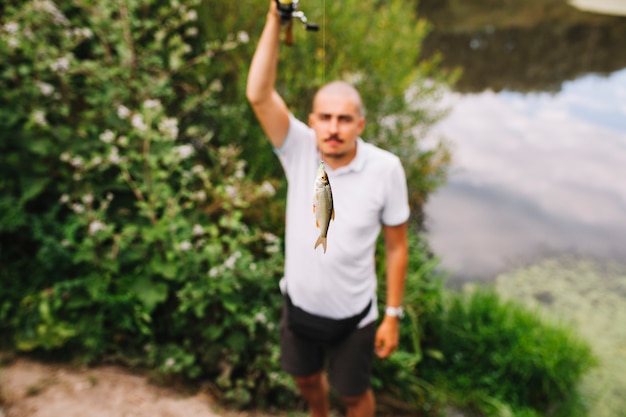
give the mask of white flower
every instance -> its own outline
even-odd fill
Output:
[[[175,118],[164,118],[159,125],[159,130],[166,135],[170,139],[176,139],[179,131],[178,126],[178,120]]]
[[[64,204],[70,201],[69,195],[65,194],[64,194],[59,198],[59,202],[63,204]]]
[[[195,236],[203,235],[204,231],[203,227],[199,224],[196,224],[193,226],[192,233]]]
[[[279,239],[278,238],[277,236],[271,233],[267,232],[266,231],[263,235],[263,237],[267,243],[277,243]]]
[[[15,37],[11,36],[10,38],[9,36],[8,44],[11,49],[13,49],[17,48],[19,44],[19,40]]]
[[[113,148],[112,146],[110,153],[108,157],[109,162],[113,164],[117,164],[121,162],[121,159],[118,152],[118,148],[114,146]]]
[[[44,111],[42,110],[35,110],[32,115],[34,122],[39,125],[44,126],[48,125],[48,123],[46,119],[46,115]]]
[[[141,114],[134,114],[132,117],[131,121],[131,125],[138,130],[143,131],[147,130],[147,126],[145,123]]]
[[[107,143],[112,143],[115,138],[115,133],[108,129],[99,135],[99,138],[102,142]]]
[[[15,22],[8,22],[3,26],[3,30],[8,33],[11,34],[16,34],[19,30],[19,25]]]
[[[89,193],[87,193],[80,199],[86,204],[91,204],[94,200],[94,198],[93,194]]]
[[[229,269],[233,269],[237,260],[238,259],[242,256],[241,252],[238,251],[234,253],[224,262],[224,266]]]
[[[94,235],[99,231],[105,230],[106,229],[106,225],[102,222],[98,220],[95,220],[90,223],[88,230],[90,235]]]
[[[229,269],[233,269],[235,265],[237,259],[233,256],[230,256],[224,263],[225,267]]]
[[[44,82],[38,81],[36,84],[40,91],[44,96],[50,96],[54,91],[54,87],[50,84]]]
[[[169,368],[173,367],[176,363],[175,359],[171,358],[168,358],[165,362],[165,367]]]
[[[71,157],[71,154],[68,152],[63,152],[60,156],[60,160],[64,162],[66,162],[70,161]]]
[[[49,66],[55,72],[62,74],[68,71],[70,66],[70,59],[71,55],[70,55],[63,57],[59,58]]]
[[[84,206],[78,203],[75,203],[70,206],[70,207],[75,213],[80,214],[84,212],[85,210]]]
[[[228,196],[233,199],[237,196],[237,188],[231,185],[227,185],[225,188],[225,190]]]
[[[33,2],[33,7],[37,10],[41,10],[47,12],[53,16],[53,19],[56,24],[65,25],[69,24],[68,20],[52,1],[46,0],[37,0]]]
[[[204,171],[204,167],[201,165],[199,164],[197,164],[193,166],[191,170],[194,174],[200,174]]]
[[[266,323],[267,321],[267,319],[264,313],[260,312],[259,312],[254,316],[254,320],[260,323]]]
[[[247,32],[243,31],[239,31],[237,34],[237,38],[240,43],[247,44],[249,41],[249,36]]]
[[[117,109],[117,113],[119,118],[123,119],[127,118],[130,114],[131,112],[128,108],[123,105],[119,105]]]
[[[261,186],[261,192],[266,195],[270,196],[274,196],[276,192],[276,191],[272,184],[268,181],[264,181]]]
[[[196,21],[197,19],[197,12],[194,10],[189,10],[185,15],[185,20],[188,21]]]
[[[201,202],[206,200],[207,196],[205,191],[204,190],[200,190],[195,193],[193,193],[191,197],[193,200]]]
[[[272,254],[277,253],[279,252],[280,248],[278,244],[273,244],[266,246],[266,248],[265,249],[268,254]]]
[[[223,51],[227,51],[235,49],[238,45],[236,42],[227,40],[229,41],[224,42],[222,46]]]
[[[245,161],[241,160],[238,160],[236,164],[236,170],[234,174],[234,177],[238,179],[240,179],[244,178],[245,174],[244,167],[245,169]]]
[[[93,37],[93,32],[88,28],[74,28],[72,31],[72,35],[76,37],[79,37],[89,39]]]
[[[219,270],[217,267],[214,267],[210,269],[208,274],[210,278],[216,278],[220,271]]]
[[[183,145],[175,147],[173,150],[180,158],[184,159],[188,158],[192,155],[194,150],[193,146],[188,144],[189,145]]]
[[[155,109],[160,107],[161,106],[161,102],[157,99],[149,99],[144,101],[143,106],[148,109]]]
[[[182,241],[179,246],[181,250],[186,251],[190,250],[192,248],[192,244],[188,241]]]
[[[98,156],[96,156],[91,160],[90,164],[92,167],[96,167],[102,164],[103,160],[102,157]]]
[[[77,157],[73,157],[69,162],[73,167],[78,168],[82,167],[84,164],[83,158],[76,156]]]

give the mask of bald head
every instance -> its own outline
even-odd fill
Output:
[[[343,81],[333,81],[321,87],[314,96],[313,105],[315,110],[317,99],[322,96],[327,97],[336,97],[344,99],[348,99],[354,103],[358,109],[359,115],[364,117],[365,111],[360,94],[351,84]]]

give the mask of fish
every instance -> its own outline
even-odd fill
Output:
[[[314,189],[314,197],[313,210],[315,217],[316,227],[320,229],[320,235],[315,243],[314,250],[321,244],[325,254],[327,247],[327,237],[330,221],[335,219],[332,190],[327,173],[324,168],[324,162],[322,161],[317,171]]]

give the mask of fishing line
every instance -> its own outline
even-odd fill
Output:
[[[323,40],[323,47],[322,49],[323,59],[322,66],[323,64],[322,85],[326,85],[326,27],[327,23],[326,16],[326,0],[323,0],[323,32],[322,36]]]

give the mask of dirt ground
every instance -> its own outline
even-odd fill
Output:
[[[22,358],[18,358],[0,367],[0,417],[222,417],[228,414],[232,417],[232,413],[217,413],[219,408],[209,396],[203,393],[187,394],[154,385],[144,376],[134,375],[119,367],[111,366],[77,369],[41,363]]]

